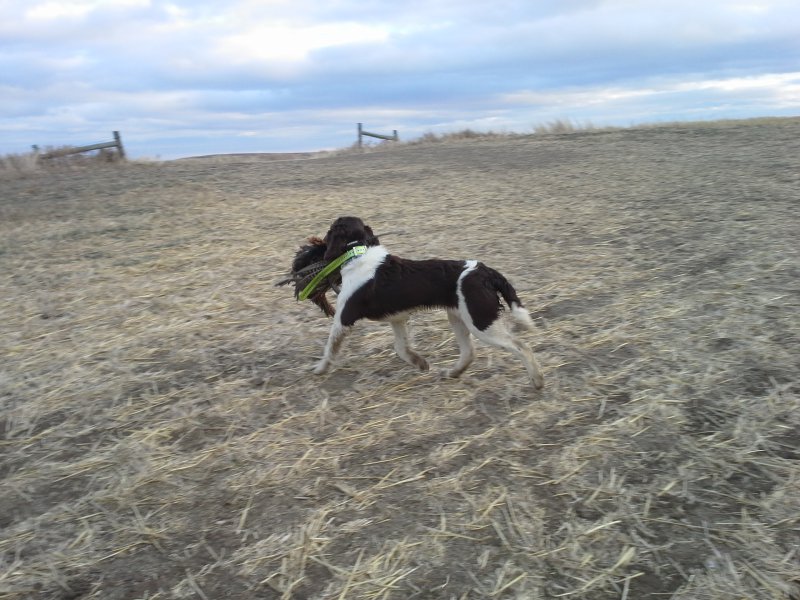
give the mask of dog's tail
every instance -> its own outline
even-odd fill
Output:
[[[514,321],[525,329],[532,330],[535,328],[532,320],[528,312],[523,306],[515,290],[509,281],[500,273],[490,268],[492,274],[491,283],[495,290],[499,293],[510,309],[510,316]]]

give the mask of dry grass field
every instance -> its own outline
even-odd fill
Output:
[[[800,120],[789,120],[463,140],[403,146],[387,151],[279,161],[242,156],[73,168],[56,165],[0,181],[0,597],[8,599],[102,600],[195,598],[324,599],[798,599],[800,591]],[[509,276],[537,323],[538,331],[524,334],[545,369],[546,388],[535,393],[516,358],[478,344],[478,359],[460,380],[441,380],[433,371],[421,374],[394,356],[389,326],[362,322],[346,344],[339,367],[320,379],[309,373],[326,340],[329,321],[310,303],[297,303],[287,288],[274,288],[300,243],[342,214],[362,216],[377,232],[402,231],[382,239],[392,252],[409,257],[479,258]],[[453,362],[458,352],[443,312],[414,317],[415,347],[438,368]]]

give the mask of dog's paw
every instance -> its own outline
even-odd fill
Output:
[[[439,369],[439,374],[442,378],[453,379],[459,378],[463,371],[464,370],[450,369]]]
[[[414,355],[412,359],[414,365],[422,371],[427,371],[431,368],[427,360],[418,355]]]
[[[536,376],[531,379],[533,385],[535,389],[540,390],[544,387],[544,377],[540,375]]]
[[[323,359],[316,363],[312,370],[315,375],[321,375],[327,372],[330,366],[330,362]]]

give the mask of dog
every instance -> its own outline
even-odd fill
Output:
[[[475,359],[470,334],[490,345],[510,351],[523,361],[532,384],[537,390],[544,386],[542,371],[531,349],[514,335],[501,317],[504,310],[499,298],[504,300],[514,321],[530,331],[535,327],[512,286],[505,277],[495,270],[475,260],[411,260],[391,255],[370,228],[360,218],[348,216],[335,219],[323,240],[310,238],[310,244],[301,248],[295,259],[293,271],[299,271],[321,256],[328,265],[336,259],[347,259],[338,272],[321,291],[310,290],[308,296],[327,314],[333,314],[334,321],[322,357],[312,371],[319,376],[329,370],[341,347],[343,341],[356,322],[363,319],[388,322],[393,329],[395,350],[400,358],[423,371],[430,369],[428,362],[411,348],[406,324],[412,312],[429,309],[445,309],[461,353],[455,365],[443,372],[444,377],[458,378]],[[324,296],[325,291],[341,282],[335,312]]]

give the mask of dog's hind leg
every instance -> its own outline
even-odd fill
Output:
[[[341,346],[344,339],[350,328],[344,326],[337,322],[335,322],[331,329],[322,359],[316,364],[313,370],[314,374],[321,375],[328,371]]]
[[[456,378],[460,376],[472,362],[474,358],[474,351],[469,330],[466,325],[456,312],[448,310],[447,313],[450,324],[453,330],[459,347],[460,353],[458,361],[452,368],[443,370],[443,375],[452,378]]]
[[[410,364],[419,368],[420,370],[425,371],[429,369],[429,364],[424,358],[412,350],[410,346],[408,331],[406,325],[409,318],[397,318],[390,320],[395,339],[394,344],[395,349],[399,357]]]
[[[531,381],[536,389],[541,389],[544,385],[544,378],[539,365],[533,353],[528,346],[518,339],[509,331],[504,322],[497,320],[493,324],[483,331],[473,327],[470,328],[471,332],[479,339],[490,345],[508,350],[514,354],[522,360],[528,372]]]

